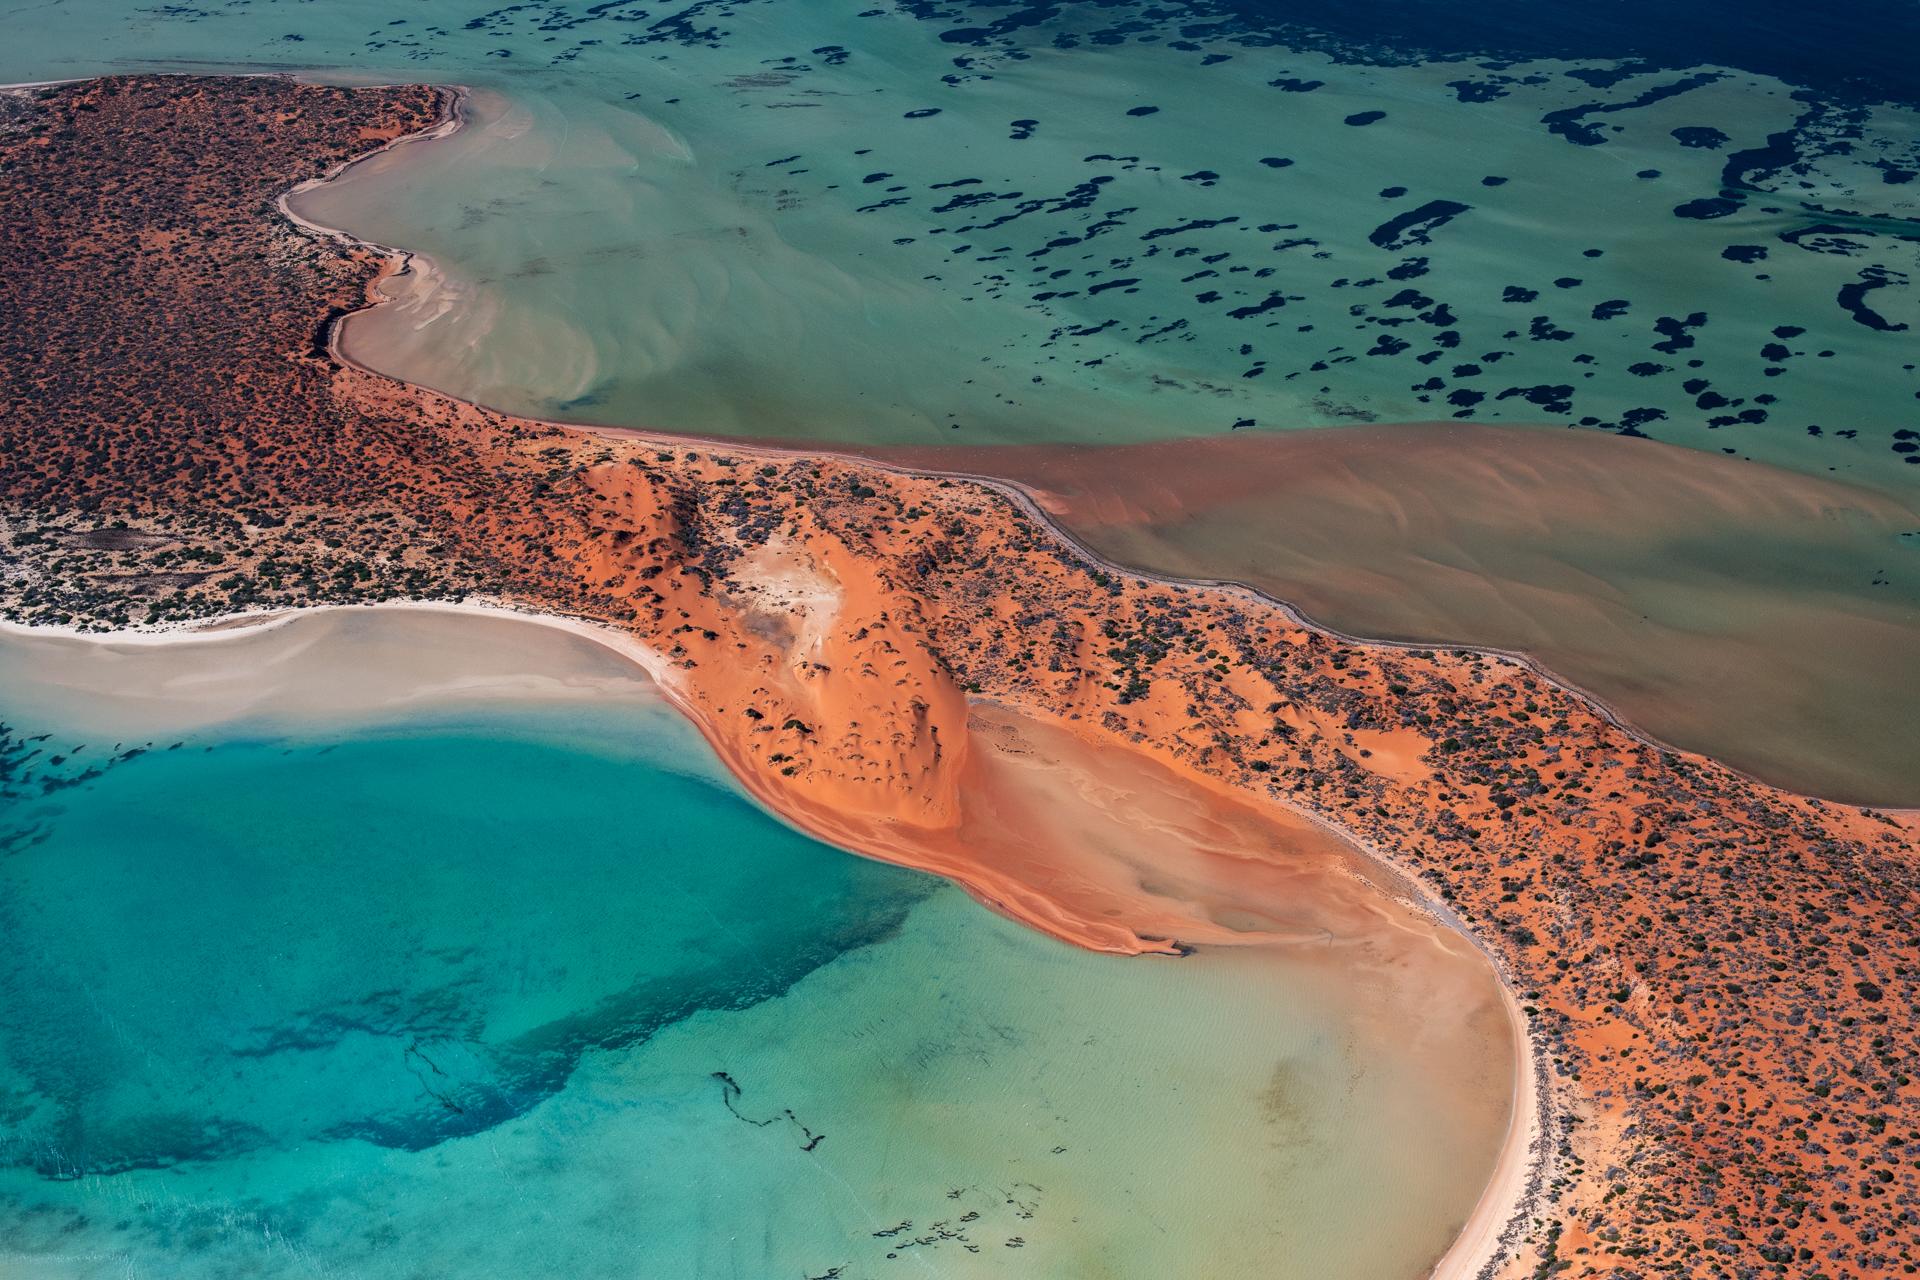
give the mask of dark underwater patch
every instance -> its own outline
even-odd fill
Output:
[[[1470,211],[1471,206],[1453,201],[1437,199],[1400,214],[1376,227],[1368,236],[1369,242],[1380,248],[1396,250],[1414,245],[1431,244],[1431,235],[1459,215]]]
[[[1872,292],[1885,288],[1906,285],[1909,281],[1905,274],[1887,268],[1874,266],[1861,269],[1855,281],[1842,285],[1836,299],[1841,308],[1857,323],[1879,332],[1901,332],[1910,328],[1905,322],[1890,322],[1866,302]]]
[[[1726,145],[1730,140],[1729,136],[1717,128],[1705,126],[1685,126],[1672,129],[1670,133],[1682,147],[1716,150]]]

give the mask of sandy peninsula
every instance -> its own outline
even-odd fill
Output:
[[[14,313],[0,416],[0,607],[16,622],[88,628],[161,627],[248,610],[401,599],[488,600],[589,621],[633,637],[660,682],[767,807],[849,848],[942,872],[1011,916],[1079,945],[1139,953],[1296,936],[1301,875],[1373,886],[1344,900],[1355,910],[1398,911],[1432,948],[1484,949],[1514,994],[1534,1055],[1533,1123],[1519,1110],[1496,1184],[1445,1266],[1450,1274],[1866,1274],[1918,1264],[1907,1206],[1920,1191],[1913,1077],[1920,1053],[1909,1011],[1920,997],[1920,834],[1912,817],[1800,797],[1647,737],[1591,698],[1511,654],[1366,643],[1328,633],[1247,589],[1193,585],[1118,568],[1062,535],[1018,491],[841,457],[602,433],[512,419],[338,362],[328,345],[332,318],[359,303],[389,261],[373,249],[320,243],[267,212],[285,188],[379,142],[443,123],[447,97],[424,89],[334,90],[281,82],[125,78],[39,94],[40,124],[0,141]],[[111,268],[126,287],[101,295],[78,285]],[[76,194],[105,189],[116,191],[112,219]],[[273,125],[233,140],[247,118]]]

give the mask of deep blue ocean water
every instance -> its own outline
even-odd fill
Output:
[[[1920,101],[1920,72],[1907,52],[1920,42],[1920,8],[1901,0],[1854,0],[1816,7],[1791,0],[1701,0],[1678,4],[1648,0],[1247,0],[1205,0],[1172,6],[1200,18],[1225,13],[1237,24],[1290,45],[1318,44],[1357,59],[1422,60],[1467,56],[1513,59],[1616,60],[1667,69],[1714,65],[1750,71],[1823,93],[1866,101]],[[990,3],[973,8],[1005,9]]]

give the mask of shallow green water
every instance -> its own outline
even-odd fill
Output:
[[[62,732],[42,689],[0,754],[0,1274],[9,1277],[1175,1275],[1412,1276],[1443,1249],[1477,1196],[1485,1142],[1447,1104],[1464,1085],[1431,1041],[1390,1028],[1403,992],[1346,978],[1337,952],[1130,961],[1078,952],[1006,923],[938,880],[845,855],[788,831],[716,781],[698,739],[657,705],[422,707],[403,720],[159,736],[150,750]]]
[[[1611,60],[1500,62],[1400,48],[1371,65],[1340,48],[1234,25],[1206,5],[879,5],[764,0],[679,6],[443,3],[140,7],[62,0],[18,13],[0,75],[28,78],[129,66],[314,68],[324,75],[459,81],[487,88],[470,134],[310,198],[311,214],[427,255],[437,274],[398,311],[349,323],[349,348],[380,368],[517,411],[617,424],[866,442],[1139,439],[1264,427],[1457,416],[1637,429],[1676,442],[1910,486],[1920,443],[1893,434],[1912,418],[1920,257],[1920,116],[1908,107],[1809,93],[1750,71]]]

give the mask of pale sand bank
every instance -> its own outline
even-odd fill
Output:
[[[1495,1270],[1500,1260],[1507,1256],[1545,1182],[1545,1139],[1541,1100],[1546,1091],[1545,1063],[1511,987],[1503,980],[1500,989],[1511,1028],[1513,1088],[1511,1112],[1493,1174],[1457,1239],[1432,1270],[1429,1280],[1477,1280]]]
[[[234,616],[195,628],[89,633],[0,622],[0,677],[10,689],[11,715],[57,711],[62,722],[75,728],[138,732],[179,732],[234,722],[343,722],[395,715],[425,706],[523,700],[586,703],[660,701],[660,690],[646,671],[652,656],[611,631],[561,619],[536,621],[508,610],[460,605],[409,604],[318,608]]]

